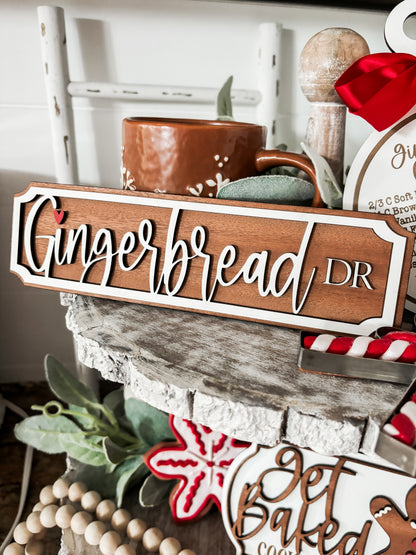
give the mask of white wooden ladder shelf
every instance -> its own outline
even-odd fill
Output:
[[[64,9],[58,7],[40,6],[38,12],[41,37],[42,55],[48,106],[51,123],[56,179],[60,183],[78,183],[78,178],[72,106],[72,97],[85,97],[120,100],[131,100],[136,102],[151,101],[166,103],[180,102],[186,104],[215,104],[218,89],[209,87],[189,87],[141,84],[123,84],[88,82],[70,82],[66,42]],[[276,122],[279,81],[280,33],[281,27],[276,23],[261,23],[259,27],[258,62],[257,89],[237,89],[232,91],[233,105],[253,106],[256,111],[256,122],[268,127],[268,147],[275,146]]]

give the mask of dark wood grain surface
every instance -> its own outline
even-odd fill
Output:
[[[15,438],[13,431],[14,425],[22,419],[10,410],[6,409],[4,421],[0,429],[0,543],[4,540],[15,518],[18,509],[23,468],[26,446]],[[35,451],[33,458],[32,470],[27,498],[22,519],[26,518],[39,499],[40,490],[47,484],[51,484],[66,471],[65,455],[50,455]],[[30,410],[31,404],[44,404],[53,398],[46,383],[4,384],[0,385],[0,394],[5,399],[15,404],[28,413],[35,414]],[[45,555],[57,555],[61,538],[57,529],[48,532],[44,539],[45,545]]]

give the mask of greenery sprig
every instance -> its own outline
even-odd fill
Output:
[[[217,120],[233,120],[233,113],[231,93],[232,84],[233,80],[233,76],[230,76],[223,85],[219,92],[217,96]]]
[[[95,489],[105,496],[114,497],[119,507],[127,490],[133,484],[142,483],[143,489],[139,495],[141,503],[146,506],[152,506],[166,497],[173,486],[152,478],[150,489],[149,482],[144,479],[150,474],[143,460],[143,455],[150,447],[163,440],[175,439],[169,425],[168,415],[134,398],[124,399],[123,388],[116,389],[107,395],[100,404],[92,389],[80,381],[57,360],[49,354],[45,359],[45,373],[50,389],[60,401],[53,400],[42,406],[33,404],[32,409],[42,413],[27,418],[15,426],[15,435],[21,441],[49,454],[65,452],[71,457],[84,465],[77,477],[86,482],[91,489]]]

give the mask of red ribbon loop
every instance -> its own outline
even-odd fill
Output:
[[[363,118],[373,126],[376,130],[381,131],[389,127],[403,117],[416,103],[416,57],[409,54],[399,53],[380,53],[365,56],[354,63],[342,74],[335,84],[335,88],[341,98],[348,108],[350,112]]]

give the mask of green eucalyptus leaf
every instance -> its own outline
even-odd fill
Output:
[[[94,427],[94,421],[87,416],[93,414],[98,419],[100,412],[91,408],[87,409],[85,407],[81,407],[71,403],[67,406],[70,410],[81,414],[71,415],[84,429],[89,430]]]
[[[120,427],[120,429],[134,436],[136,433],[134,428],[132,424],[128,418],[124,415],[120,417],[118,417],[118,423]],[[123,414],[124,412],[124,406],[123,408]]]
[[[168,499],[171,491],[176,483],[176,480],[161,480],[151,473],[144,481],[139,492],[139,501],[142,507],[148,508],[157,506]]]
[[[84,435],[80,437],[75,437],[75,435],[69,434],[62,434],[60,437],[60,443],[67,453],[67,454],[80,462],[94,466],[101,466],[107,464],[107,459],[102,446],[97,442],[95,437],[91,437],[89,438]]]
[[[103,446],[104,452],[108,462],[116,465],[120,463],[126,459],[129,455],[129,453],[114,442],[108,437],[106,437],[103,442]]]
[[[57,397],[68,404],[73,404],[87,408],[94,408],[99,403],[92,389],[80,381],[56,359],[51,355],[47,355],[44,361],[46,377],[50,388]]]
[[[231,89],[233,80],[233,76],[230,76],[224,84],[220,90],[217,97],[217,119],[226,120],[233,120],[233,113],[231,95]]]
[[[116,500],[118,491],[118,505],[120,506],[127,490],[131,485],[139,483],[149,471],[143,461],[141,456],[137,456],[133,458],[127,459],[122,463],[118,465],[93,466],[87,465],[82,466],[77,472],[77,480],[84,481],[87,485],[88,489],[98,491],[104,497]]]
[[[154,408],[144,402],[134,398],[130,398],[125,401],[125,413],[132,425],[136,435],[145,442],[149,447],[163,440],[175,439],[169,424],[169,416],[165,413]]]
[[[64,452],[65,448],[60,441],[62,434],[74,434],[82,438],[83,432],[74,422],[62,415],[51,418],[43,414],[26,418],[15,426],[14,431],[17,439],[31,446],[44,452],[52,454]]]
[[[309,145],[305,143],[301,143],[302,148],[306,154],[311,160],[315,169],[317,186],[323,201],[330,208],[342,208],[342,191],[339,184],[338,184],[335,176],[326,159],[323,157]]]
[[[146,475],[149,471],[146,465],[144,464],[141,456],[137,456],[126,460],[118,466],[115,472],[117,473],[118,479],[116,487],[116,503],[119,508],[122,504],[124,496],[128,488],[140,482]]]
[[[93,490],[99,492],[103,498],[115,499],[115,491],[118,478],[113,472],[108,471],[114,467],[111,465],[109,470],[108,464],[107,466],[97,466],[83,465],[77,472],[77,480],[84,482],[87,486],[89,490]]]
[[[265,202],[277,204],[294,205],[307,205],[311,203],[315,192],[313,184],[301,179],[289,176],[279,175],[259,175],[261,176],[250,177],[231,182],[220,188],[217,194],[217,198],[256,202]]]
[[[111,392],[104,397],[103,401],[103,405],[113,412],[117,417],[123,416],[124,412],[124,399],[123,386]]]

